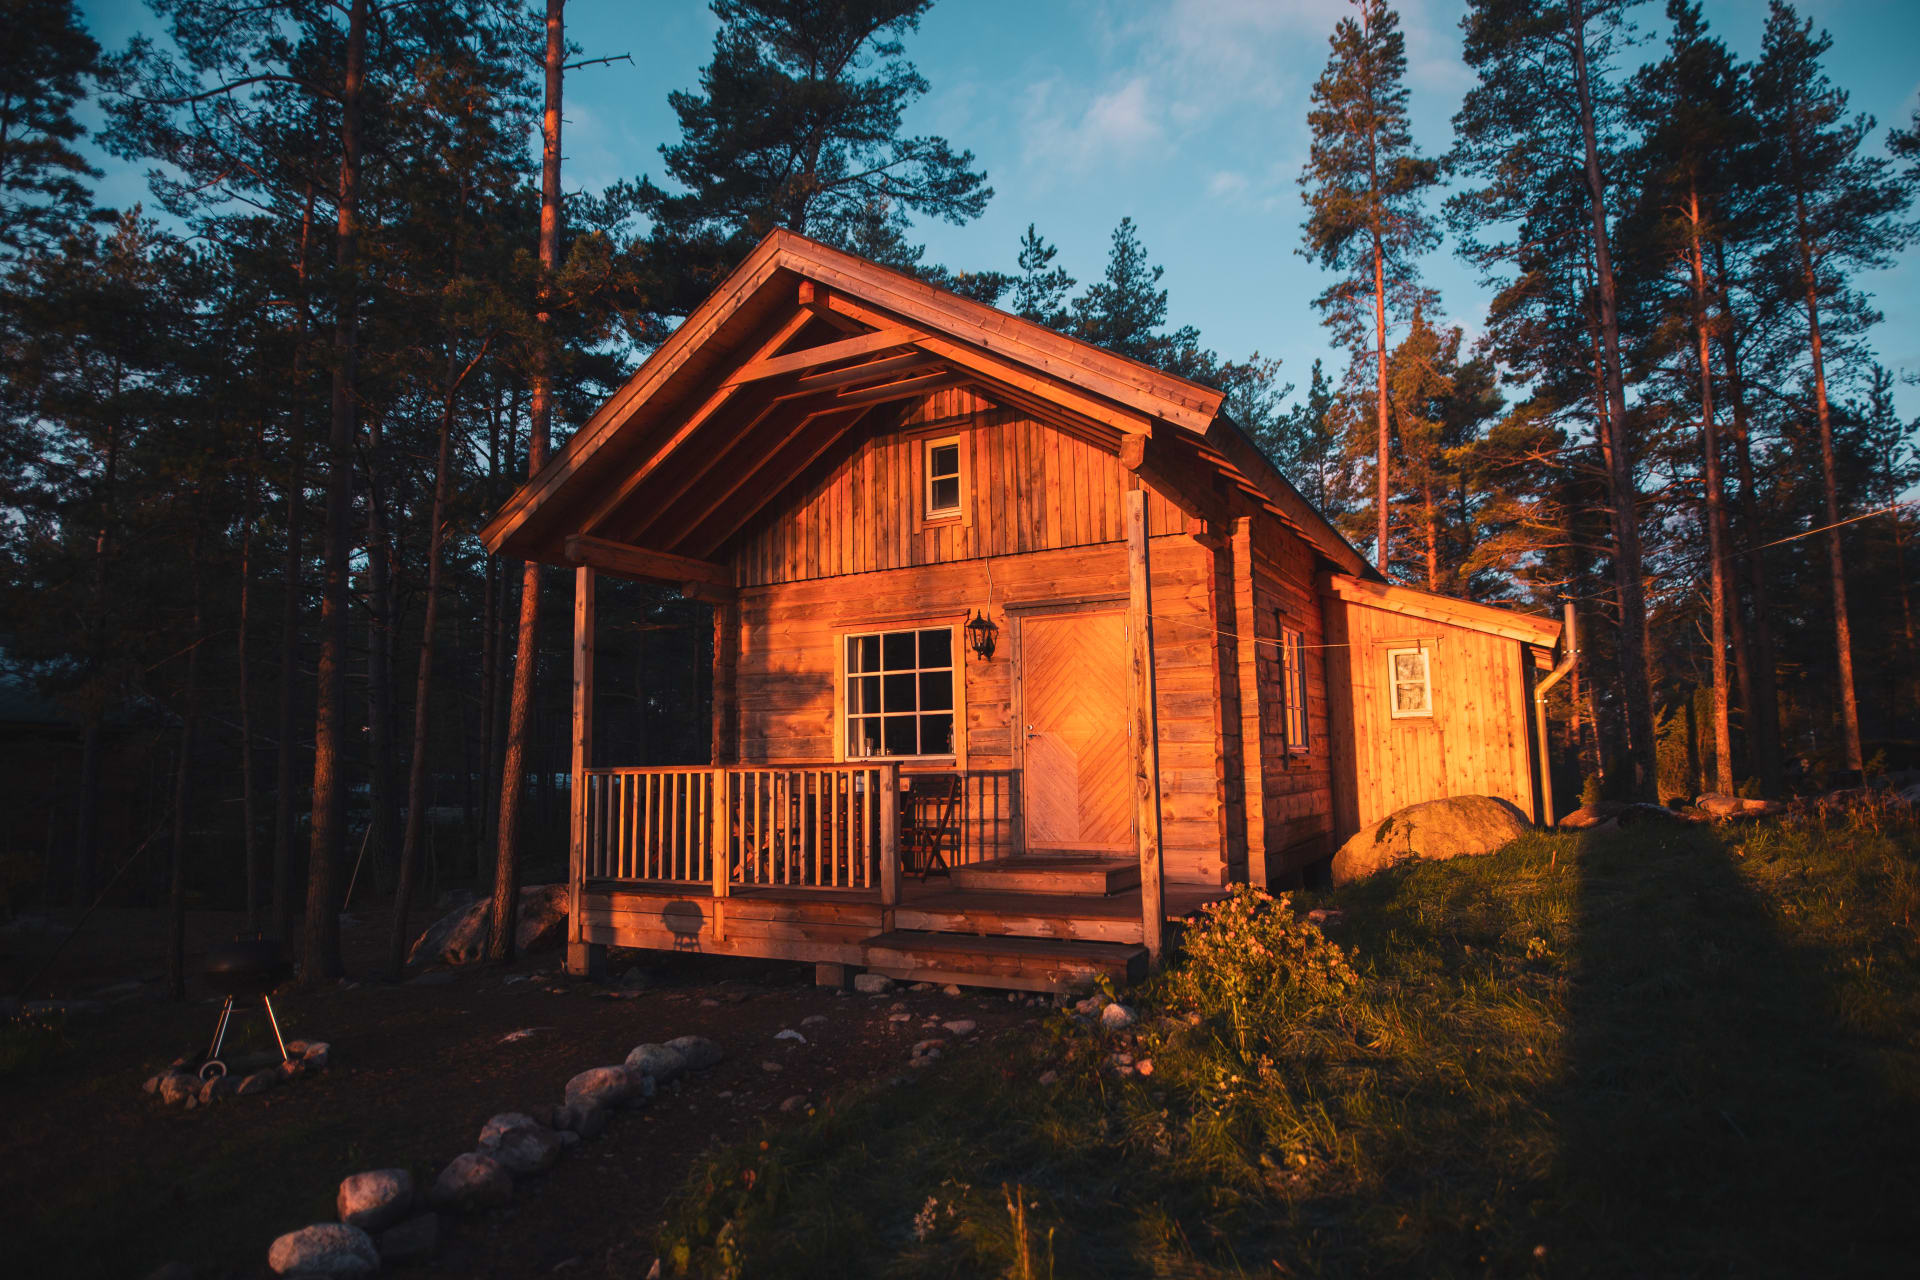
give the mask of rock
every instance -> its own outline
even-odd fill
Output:
[[[791,1113],[803,1107],[806,1101],[805,1095],[792,1095],[782,1101],[777,1108],[784,1113]]]
[[[271,1067],[252,1073],[241,1080],[236,1090],[236,1096],[251,1096],[266,1092],[280,1083],[279,1073]]]
[[[364,1230],[350,1225],[328,1223],[309,1226],[281,1236],[271,1244],[267,1264],[276,1275],[326,1276],[371,1274],[379,1269],[380,1257],[372,1239]]]
[[[424,1261],[431,1257],[438,1245],[439,1219],[436,1214],[430,1212],[417,1215],[382,1232],[377,1238],[376,1247],[382,1261],[388,1263],[408,1263]]]
[[[701,1071],[711,1068],[723,1060],[725,1054],[716,1043],[704,1037],[690,1035],[677,1038],[666,1042],[666,1047],[681,1053],[688,1070]]]
[[[479,1150],[491,1151],[507,1133],[515,1129],[541,1127],[531,1116],[523,1113],[514,1112],[496,1114],[485,1123],[478,1139]]]
[[[636,1073],[629,1073],[625,1067],[597,1067],[581,1072],[569,1080],[564,1088],[567,1105],[584,1109],[616,1107],[628,1101],[635,1093],[634,1080],[648,1078]]]
[[[160,1076],[155,1091],[165,1105],[177,1105],[191,1099],[196,1100],[203,1084],[197,1076],[181,1071],[168,1071]]]
[[[1697,807],[1715,817],[1730,817],[1743,813],[1745,803],[1741,797],[1719,793],[1708,793],[1699,796],[1695,802]]]
[[[808,1043],[807,1038],[799,1031],[789,1028],[776,1033],[775,1039],[795,1042],[803,1045]]]
[[[956,984],[946,984],[942,989],[942,994],[951,997],[959,997],[962,993],[962,989]]]
[[[600,1108],[592,1108],[579,1112],[571,1131],[577,1133],[581,1139],[590,1141],[602,1135],[606,1130],[610,1122],[610,1115],[607,1110]]]
[[[143,1092],[150,1094],[156,1094],[161,1078],[161,1073],[157,1073],[149,1078],[143,1083]]]
[[[1103,1027],[1109,1030],[1120,1030],[1134,1025],[1137,1020],[1136,1014],[1128,1006],[1116,1002],[1107,1005],[1100,1012],[1099,1019]]]
[[[1532,829],[1525,816],[1507,801],[1487,796],[1462,796],[1411,804],[1352,836],[1333,856],[1331,874],[1334,885],[1347,884],[1402,861],[1439,860],[1493,852]]]
[[[411,1172],[400,1167],[366,1171],[352,1175],[340,1182],[336,1200],[337,1216],[341,1222],[370,1233],[379,1232],[401,1221],[414,1206],[415,1186]]]
[[[209,1105],[233,1096],[238,1092],[239,1080],[225,1073],[204,1081],[198,1095],[201,1105]]]
[[[937,1058],[944,1048],[945,1042],[941,1040],[930,1038],[915,1043],[911,1051],[912,1056],[917,1057],[931,1055]]]
[[[300,1056],[311,1070],[322,1071],[327,1070],[330,1053],[330,1044],[326,1042],[309,1042]]]
[[[1057,1083],[1060,1078],[1058,1071],[1050,1069],[1040,1074],[1037,1078],[1037,1083],[1043,1086],[1049,1086]]]
[[[194,1269],[186,1263],[178,1261],[171,1261],[161,1265],[148,1274],[143,1280],[194,1280]]]
[[[803,1018],[801,1022],[802,1027],[822,1025],[827,1024],[830,1020],[826,1015],[820,1014],[814,1014]]]
[[[275,1069],[284,1079],[293,1079],[308,1073],[309,1067],[304,1058],[291,1058],[281,1062]]]
[[[770,1060],[761,1062],[761,1067],[764,1072],[771,1073],[781,1073],[784,1069],[782,1064]]]
[[[512,1199],[512,1179],[506,1167],[486,1153],[469,1152],[458,1156],[443,1169],[430,1192],[430,1201],[438,1207],[473,1212],[504,1206]]]
[[[854,976],[853,985],[857,992],[868,994],[883,994],[890,990],[894,984],[891,978],[875,973],[861,973]]]
[[[514,1175],[524,1175],[543,1171],[555,1164],[567,1145],[556,1132],[530,1124],[511,1129],[498,1136],[488,1152]]]
[[[956,1037],[963,1037],[971,1034],[977,1029],[977,1023],[970,1019],[957,1019],[943,1022],[941,1027]]]
[[[409,962],[438,960],[451,964],[470,963],[483,953],[490,924],[491,904],[489,899],[459,907],[435,922],[417,939],[409,953]],[[517,908],[515,942],[519,955],[554,946],[563,941],[570,892],[564,883],[523,887]]]
[[[289,1056],[297,1058],[305,1056],[309,1042],[303,1039],[297,1039],[286,1043],[286,1051]]]

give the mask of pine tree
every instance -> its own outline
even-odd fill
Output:
[[[1014,278],[1011,309],[1022,317],[1050,328],[1061,329],[1068,323],[1067,299],[1077,281],[1062,267],[1053,264],[1059,250],[1038,234],[1034,224],[1030,223],[1020,243],[1018,259],[1018,275]]]
[[[100,176],[73,145],[85,132],[74,111],[98,65],[99,47],[80,23],[71,0],[15,0],[7,9],[8,38],[0,49],[0,260],[50,248],[92,207],[88,179]]]
[[[1767,183],[1775,202],[1774,247],[1769,256],[1776,279],[1790,280],[1804,310],[1806,347],[1810,363],[1827,535],[1827,573],[1835,626],[1835,670],[1847,767],[1857,772],[1864,768],[1841,528],[1842,510],[1827,373],[1823,312],[1846,287],[1847,272],[1885,265],[1912,236],[1912,228],[1902,221],[1910,196],[1890,175],[1885,159],[1861,151],[1875,124],[1869,116],[1849,117],[1847,93],[1832,84],[1819,64],[1832,42],[1781,0],[1773,0],[1754,80],[1754,104],[1763,140]]]
[[[1310,216],[1305,224],[1305,255],[1344,275],[1315,301],[1339,339],[1354,351],[1356,363],[1370,357],[1374,366],[1375,422],[1375,561],[1384,573],[1389,566],[1390,428],[1387,384],[1389,311],[1403,315],[1417,300],[1417,258],[1438,244],[1438,234],[1423,204],[1424,194],[1439,181],[1438,162],[1420,157],[1412,139],[1405,76],[1405,48],[1397,13],[1382,0],[1353,0],[1356,15],[1340,20],[1330,38],[1331,52],[1326,69],[1315,84],[1308,121],[1312,136],[1310,154],[1300,179]]]
[[[1449,215],[1468,232],[1490,230],[1509,238],[1494,244],[1469,243],[1469,252],[1486,262],[1535,258],[1548,222],[1566,221],[1580,236],[1587,254],[1579,269],[1589,274],[1601,453],[1607,479],[1615,588],[1619,609],[1619,681],[1632,763],[1629,791],[1650,798],[1656,788],[1653,703],[1648,664],[1649,631],[1639,519],[1635,443],[1630,437],[1621,350],[1619,284],[1614,273],[1612,220],[1616,215],[1608,125],[1618,109],[1605,73],[1624,13],[1638,0],[1568,0],[1544,5],[1511,0],[1469,0],[1464,57],[1479,76],[1455,119],[1456,143],[1448,167],[1483,183],[1450,199]],[[1567,219],[1572,192],[1580,198],[1579,220]]]

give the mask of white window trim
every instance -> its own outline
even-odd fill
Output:
[[[965,691],[964,633],[960,622],[941,619],[892,621],[855,627],[836,633],[834,668],[834,743],[836,760],[843,763],[892,763],[908,765],[958,765],[966,756],[965,732],[966,714]],[[951,636],[952,680],[953,752],[934,754],[853,756],[849,750],[847,688],[847,642],[851,638],[946,629]]]
[[[1431,665],[1431,651],[1423,646],[1388,649],[1386,656],[1387,696],[1390,718],[1397,720],[1404,719],[1431,719],[1434,715],[1434,704]],[[1418,655],[1421,660],[1422,675],[1426,693],[1424,709],[1404,711],[1400,708],[1396,688],[1398,683],[1396,658],[1403,655]]]
[[[967,469],[962,437],[956,434],[923,438],[921,446],[922,493],[923,504],[922,519],[928,522],[934,522],[961,519],[967,504]],[[952,444],[956,451],[956,469],[952,477],[956,482],[957,497],[954,506],[936,509],[933,504],[933,483],[935,478],[931,468],[931,455],[934,448]]]

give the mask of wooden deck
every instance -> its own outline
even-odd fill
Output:
[[[899,978],[1040,991],[1066,991],[1085,987],[1104,974],[1120,985],[1145,975],[1141,898],[1137,886],[1104,895],[981,891],[938,877],[904,880],[896,907],[884,909],[878,891],[773,885],[736,887],[717,901],[709,884],[590,881],[583,886],[583,936],[589,943],[847,965]],[[1164,908],[1170,920],[1181,919],[1229,892],[1222,887],[1168,884]]]

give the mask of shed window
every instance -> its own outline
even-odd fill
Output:
[[[1393,719],[1433,716],[1429,654],[1425,649],[1392,649],[1387,654],[1391,715]]]
[[[957,436],[927,441],[925,448],[925,516],[929,519],[957,516],[961,513],[963,498],[963,480],[960,442]]]
[[[1302,753],[1308,750],[1307,684],[1304,637],[1300,630],[1282,625],[1280,629],[1284,716],[1284,738],[1289,753]]]
[[[846,756],[850,759],[874,757],[952,756],[954,752],[954,639],[951,627],[851,635],[846,637]]]

